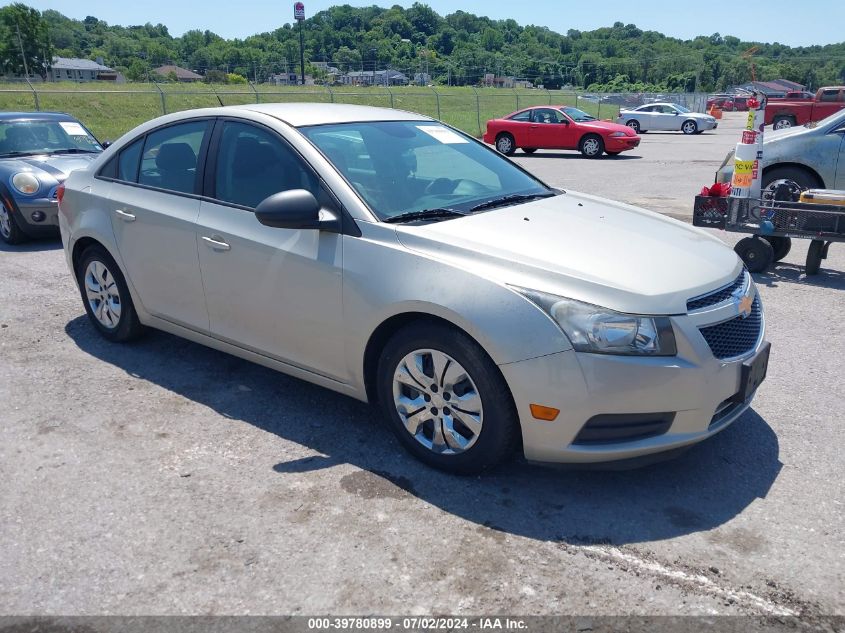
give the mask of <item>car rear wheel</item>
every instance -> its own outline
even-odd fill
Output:
[[[26,241],[27,237],[19,227],[14,216],[8,209],[4,203],[0,201],[0,237],[6,244],[15,245],[20,243]]]
[[[735,251],[745,264],[748,270],[753,273],[765,271],[771,264],[774,260],[774,251],[772,246],[769,242],[757,237],[748,237],[739,241],[734,248]]]
[[[124,342],[136,338],[144,331],[144,327],[140,322],[123,276],[116,263],[104,248],[98,245],[87,247],[80,258],[76,270],[77,279],[85,310],[94,327],[107,339],[114,342]]]
[[[681,127],[681,131],[685,134],[690,135],[697,133],[698,129],[697,123],[692,120],[688,120],[683,123]]]
[[[786,116],[778,116],[773,119],[773,129],[777,130],[790,128],[794,126],[795,122],[792,117]]]
[[[379,402],[388,424],[403,446],[417,458],[432,467],[459,474],[476,473],[498,464],[511,453],[516,442],[518,424],[509,389],[497,367],[480,346],[465,334],[447,326],[436,324],[420,324],[406,327],[395,334],[385,346],[378,365],[377,385]]]
[[[806,275],[815,275],[819,273],[821,262],[827,255],[826,243],[822,240],[812,240],[809,246],[805,264],[805,271]]]
[[[509,156],[513,154],[516,148],[515,146],[514,137],[508,133],[501,133],[496,137],[495,147],[501,154]]]
[[[633,129],[636,133],[640,133],[641,129],[640,130],[640,125],[638,121],[634,119],[630,120],[625,124],[630,128]]]
[[[594,135],[587,135],[580,140],[579,149],[583,156],[587,158],[597,158],[604,152],[604,143],[600,136]]]

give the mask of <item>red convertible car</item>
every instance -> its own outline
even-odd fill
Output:
[[[578,149],[586,158],[597,158],[604,152],[611,156],[638,147],[641,138],[629,127],[611,122],[601,121],[577,108],[566,106],[542,106],[524,109],[513,113],[503,118],[488,121],[487,130],[483,138],[486,143],[493,144],[500,153],[511,156],[518,147],[529,154],[539,149]]]

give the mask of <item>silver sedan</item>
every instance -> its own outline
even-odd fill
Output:
[[[652,103],[640,106],[632,110],[621,110],[617,122],[632,128],[638,133],[644,133],[648,131],[680,131],[688,135],[701,133],[705,131],[715,129],[718,124],[717,120],[709,115],[694,112],[681,105],[672,103]]]
[[[754,284],[731,249],[695,228],[648,211],[550,187],[469,136],[429,118],[395,110],[324,104],[271,104],[188,111],[156,119],[126,134],[88,168],[73,173],[60,191],[60,227],[68,263],[93,326],[110,341],[128,341],[152,326],[378,405],[402,444],[425,463],[454,472],[476,472],[502,461],[518,447],[529,460],[563,462],[622,460],[689,446],[725,428],[744,412],[765,375],[768,354],[761,303]]]

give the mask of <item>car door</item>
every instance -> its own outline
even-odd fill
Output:
[[[567,125],[561,122],[564,117],[559,111],[551,108],[534,108],[532,116],[532,122],[529,139],[530,147],[557,149],[566,147],[566,133]]]
[[[201,177],[200,168],[210,135],[211,119],[203,119],[177,123],[150,132],[123,149],[119,155],[110,195],[113,229],[119,254],[124,264],[128,280],[133,286],[142,305],[150,314],[190,328],[204,331],[208,329],[208,319],[197,252],[196,223],[200,208],[199,191]]]
[[[676,122],[673,110],[667,106],[657,105],[653,107],[651,117],[651,129],[661,131],[680,129],[680,124]],[[677,123],[677,129],[674,125]]]
[[[650,130],[655,129],[654,127],[653,114],[654,106],[646,106],[636,110],[633,116],[629,117],[629,119],[635,119],[639,122],[641,130]]]
[[[536,147],[531,145],[530,132],[533,125],[532,120],[532,110],[525,110],[509,117],[504,128],[514,136],[516,147]]]
[[[198,222],[199,256],[212,334],[216,337],[261,354],[342,381],[345,375],[342,330],[342,240],[340,235],[311,229],[296,230],[270,227],[260,224],[253,210],[264,198],[281,191],[303,188],[312,191],[325,208],[336,204],[321,182],[295,151],[276,131],[251,122],[226,118],[217,123],[210,153]]]

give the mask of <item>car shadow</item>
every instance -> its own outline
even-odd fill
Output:
[[[36,239],[14,245],[10,245],[0,239],[0,252],[44,252],[62,249],[62,243],[60,239],[56,238],[45,238],[43,239]]]
[[[766,272],[753,274],[756,283],[770,287],[776,287],[783,283],[803,285],[840,290],[845,290],[845,273],[824,267],[825,260],[822,260],[822,267],[817,275],[806,275],[805,266],[783,262],[774,263]]]
[[[83,352],[213,410],[231,420],[245,422],[285,440],[308,447],[317,454],[306,458],[266,464],[267,476],[280,478],[283,486],[286,476],[350,463],[359,469],[341,478],[339,494],[401,498],[411,495],[478,526],[485,537],[498,538],[505,533],[546,541],[559,541],[575,544],[623,544],[665,539],[712,529],[731,520],[757,499],[764,498],[781,470],[777,437],[765,420],[751,410],[729,428],[674,459],[635,470],[586,470],[536,466],[517,459],[480,477],[456,477],[427,468],[406,453],[368,405],[234,357],[155,330],[134,344],[118,345],[103,340],[83,315],[66,324],[65,332]],[[145,417],[139,413],[133,423],[142,425]]]
[[[545,150],[539,150],[532,154],[519,153],[514,155],[510,158],[523,158],[527,159],[552,158],[583,159],[584,158],[578,151],[570,152],[561,152]],[[624,153],[614,156],[603,155],[599,160],[611,160],[615,161],[636,160],[641,159],[643,156],[635,155],[631,155]]]

